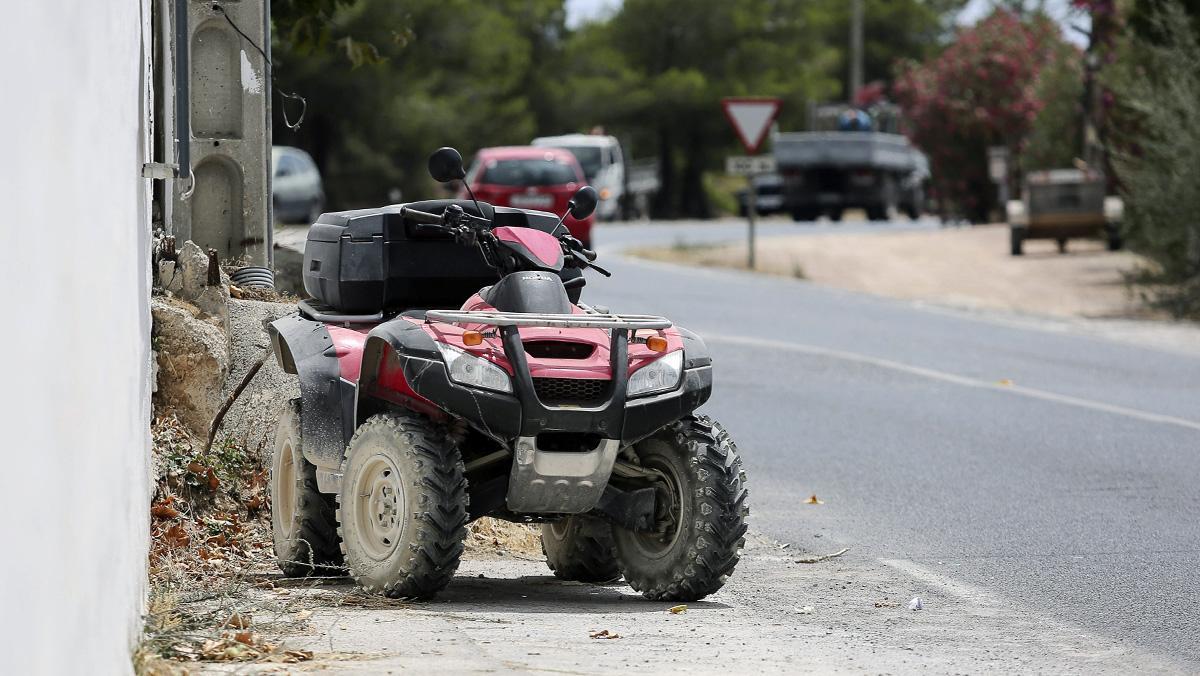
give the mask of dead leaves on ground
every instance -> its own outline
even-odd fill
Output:
[[[272,663],[296,663],[313,659],[313,651],[291,649],[267,641],[257,633],[251,631],[223,632],[218,638],[206,640],[198,644],[181,643],[171,646],[170,651],[172,657],[179,660],[192,661],[261,662]]]
[[[167,498],[151,506],[151,516],[156,519],[166,520],[178,518],[182,513],[172,505],[175,500],[175,496],[168,496]]]
[[[617,633],[611,632],[607,629],[603,629],[595,632],[589,632],[589,638],[594,639],[618,639],[622,637]]]

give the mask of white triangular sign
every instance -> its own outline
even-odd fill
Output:
[[[728,98],[721,101],[727,117],[737,133],[747,152],[752,154],[757,151],[778,111],[781,101],[777,99],[761,98]]]

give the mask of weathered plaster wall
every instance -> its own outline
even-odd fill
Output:
[[[149,478],[149,185],[139,176],[148,141],[146,89],[149,46],[149,0],[110,0],[102,2],[6,2],[0,29],[0,124],[5,140],[0,171],[0,286],[3,290],[4,386],[0,407],[0,672],[12,674],[116,674],[130,671],[130,650],[139,635],[144,600]]]

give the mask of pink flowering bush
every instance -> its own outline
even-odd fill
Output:
[[[995,203],[996,191],[987,174],[987,147],[1006,144],[1016,159],[1045,101],[1038,97],[1038,78],[1044,67],[1060,52],[1063,41],[1056,25],[1042,16],[1025,22],[1008,11],[997,10],[979,23],[960,32],[954,42],[939,55],[921,64],[902,63],[892,92],[906,114],[908,136],[930,157],[934,186],[944,214],[952,214],[982,223]]]

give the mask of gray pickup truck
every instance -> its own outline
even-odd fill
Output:
[[[838,130],[838,118],[844,116],[845,107],[821,106],[810,116],[817,131],[782,133],[775,135],[773,142],[774,155],[779,173],[783,176],[783,207],[798,221],[814,220],[824,213],[837,222],[847,208],[863,208],[870,220],[886,220],[899,211],[916,220],[924,210],[929,171],[927,158],[902,135],[891,131],[895,129],[894,115],[879,115],[880,123],[870,129]]]

